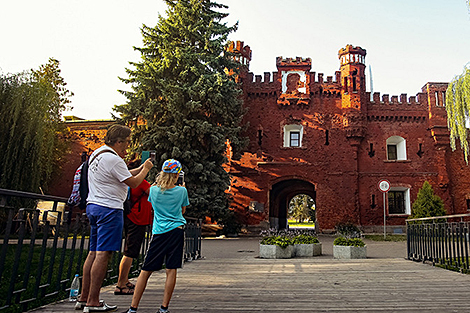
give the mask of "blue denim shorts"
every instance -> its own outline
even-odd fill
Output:
[[[121,248],[123,224],[123,210],[109,208],[92,203],[87,205],[86,210],[90,225],[90,244],[89,251],[119,251]]]

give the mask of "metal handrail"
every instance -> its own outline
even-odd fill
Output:
[[[66,203],[68,199],[67,198],[49,195],[45,195],[29,192],[19,191],[0,188],[0,196],[6,196],[15,197],[26,198],[36,200],[40,200],[53,201],[62,202]]]
[[[463,219],[470,216],[470,212],[466,214],[461,214],[422,218],[406,220],[407,230],[407,258],[410,260],[424,262],[428,261],[437,266],[466,273],[470,273],[470,222]],[[409,223],[412,222],[423,222],[425,221],[432,221],[432,223]],[[458,221],[448,221],[451,219],[461,219]]]
[[[432,220],[447,219],[445,220],[452,218],[457,218],[470,217],[470,213],[465,213],[467,214],[462,214],[450,215],[434,217],[427,217],[423,218],[409,219],[406,220],[406,223],[414,221],[419,221]]]

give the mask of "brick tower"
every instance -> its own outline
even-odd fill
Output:
[[[365,62],[366,50],[359,47],[355,47],[348,45],[344,48],[340,49],[338,53],[340,62],[342,107],[343,111],[343,124],[345,128],[347,137],[352,145],[359,145],[365,133],[366,108]]]

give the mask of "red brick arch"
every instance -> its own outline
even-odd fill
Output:
[[[269,212],[270,226],[277,228],[282,229],[287,227],[287,220],[288,204],[293,197],[300,194],[305,194],[311,197],[315,200],[315,186],[311,183],[307,181],[299,179],[288,179],[276,183],[272,186],[269,197]]]

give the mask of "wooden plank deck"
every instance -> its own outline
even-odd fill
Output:
[[[253,239],[203,240],[204,259],[186,263],[184,269],[179,271],[177,284],[170,307],[171,313],[204,312],[393,312],[469,312],[470,276],[410,261],[404,259],[406,243],[380,243],[368,242],[368,260],[333,260],[332,255],[332,237],[321,237],[324,253],[321,257],[283,260],[267,260],[258,258],[258,241]],[[152,275],[138,311],[142,313],[155,312],[159,307],[163,291],[165,275],[163,271]],[[113,296],[114,287],[110,286],[102,289],[102,298],[110,304],[116,304],[120,307],[117,312],[123,312],[128,308],[131,298],[127,296]],[[39,313],[60,312],[75,312],[71,303],[64,301],[34,311]]]

